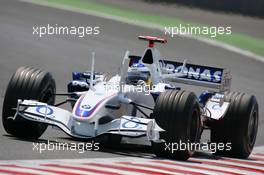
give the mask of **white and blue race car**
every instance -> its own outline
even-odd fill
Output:
[[[117,75],[110,77],[103,73],[94,72],[95,53],[92,54],[92,60],[91,71],[81,72],[73,72],[73,79],[68,85],[68,93],[56,94],[55,81],[50,73],[31,67],[20,67],[11,78],[6,91],[3,107],[2,120],[6,132],[16,137],[37,139],[43,134],[48,125],[56,126],[73,138],[92,139],[103,137],[106,145],[116,144],[126,139],[139,144],[151,145],[155,154],[160,157],[186,160],[197,150],[192,146],[199,144],[202,132],[206,129],[211,129],[211,143],[216,143],[224,146],[228,145],[228,149],[218,149],[215,154],[246,159],[252,151],[256,138],[258,126],[258,104],[256,98],[252,95],[230,91],[231,77],[230,72],[226,69],[190,64],[185,61],[182,63],[163,59],[158,50],[154,47],[154,43],[166,43],[166,39],[149,36],[139,36],[139,39],[148,41],[148,45],[142,56],[133,56],[127,51],[124,57],[120,71]],[[212,90],[203,91],[198,97],[192,92],[184,90],[177,85],[181,83],[206,87]],[[57,107],[68,102],[73,106],[71,111]],[[60,95],[68,98],[64,101],[55,105],[55,97]],[[181,144],[191,145],[180,149]]]

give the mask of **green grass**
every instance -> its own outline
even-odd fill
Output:
[[[63,5],[73,7],[85,11],[100,13],[113,16],[120,17],[139,22],[146,22],[150,24],[154,24],[162,26],[179,26],[180,24],[183,26],[203,26],[200,24],[191,23],[179,19],[168,17],[160,15],[141,12],[130,10],[119,8],[115,6],[109,5],[100,4],[92,1],[84,0],[40,0],[43,2],[47,3],[48,6],[53,4],[58,5]],[[214,39],[209,36],[203,35],[202,36],[226,43],[239,48],[250,51],[256,54],[264,56],[264,40],[252,37],[244,34],[231,32],[233,33],[230,35],[218,35]]]

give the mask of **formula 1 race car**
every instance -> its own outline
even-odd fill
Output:
[[[135,144],[142,144],[151,145],[155,154],[159,157],[186,160],[197,150],[192,146],[199,144],[202,132],[206,129],[210,129],[211,133],[210,143],[215,143],[223,147],[228,146],[227,149],[217,149],[215,154],[239,158],[247,158],[250,154],[255,143],[258,126],[258,103],[254,96],[243,93],[230,91],[231,79],[230,72],[226,69],[192,64],[166,60],[162,58],[158,50],[154,47],[154,43],[166,43],[166,39],[149,36],[139,36],[139,39],[148,41],[148,45],[142,56],[130,55],[128,50],[125,54],[120,71],[116,76],[108,77],[105,73],[94,72],[95,53],[92,54],[92,60],[91,71],[81,72],[72,72],[73,79],[68,85],[68,93],[56,94],[55,81],[50,73],[31,67],[20,67],[12,77],[7,88],[3,106],[2,121],[6,132],[16,137],[37,139],[43,134],[48,125],[56,126],[73,138],[92,139],[103,137],[104,145],[113,145],[119,143],[126,138],[133,140],[141,139],[143,141]],[[212,90],[204,90],[198,97],[192,92],[184,90],[177,85],[181,83],[205,87]],[[66,100],[55,105],[55,96],[67,96]],[[57,107],[66,103],[70,103],[73,109],[70,111]],[[179,148],[185,143],[184,149]]]

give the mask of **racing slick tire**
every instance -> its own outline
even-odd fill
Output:
[[[220,150],[218,149],[215,154],[225,156],[237,158],[248,158],[254,146],[257,134],[258,126],[258,104],[255,96],[249,95],[244,93],[234,92],[225,93],[225,101],[230,102],[230,105],[227,112],[223,118],[218,121],[214,123],[211,129],[211,143],[230,145],[230,149]]]
[[[194,154],[194,150],[190,149],[187,145],[191,143],[198,143],[200,136],[201,132],[201,128],[200,107],[196,95],[192,92],[184,91],[182,90],[178,91],[174,90],[170,90],[162,93],[157,99],[154,109],[153,113],[153,117],[158,125],[166,131],[160,132],[160,139],[166,141],[159,143],[152,142],[153,152],[159,157],[169,158],[173,159],[182,160],[186,160]]]
[[[13,75],[9,82],[5,95],[4,99],[2,115],[2,122],[6,132],[16,137],[23,138],[32,139],[36,139],[40,137],[44,132],[48,126],[45,124],[26,120],[18,115],[14,121],[12,118],[16,112],[14,108],[17,108],[17,99],[23,99],[21,100],[28,99],[37,100],[41,102],[44,102],[50,105],[53,105],[55,101],[55,96],[54,96],[56,89],[55,82],[51,74],[47,72],[35,68],[29,67],[19,67]]]

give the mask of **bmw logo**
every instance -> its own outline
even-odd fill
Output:
[[[213,108],[211,109],[218,110],[221,108],[220,104],[215,104],[211,107]]]
[[[81,106],[83,109],[90,109],[91,107],[92,106],[86,104]]]

